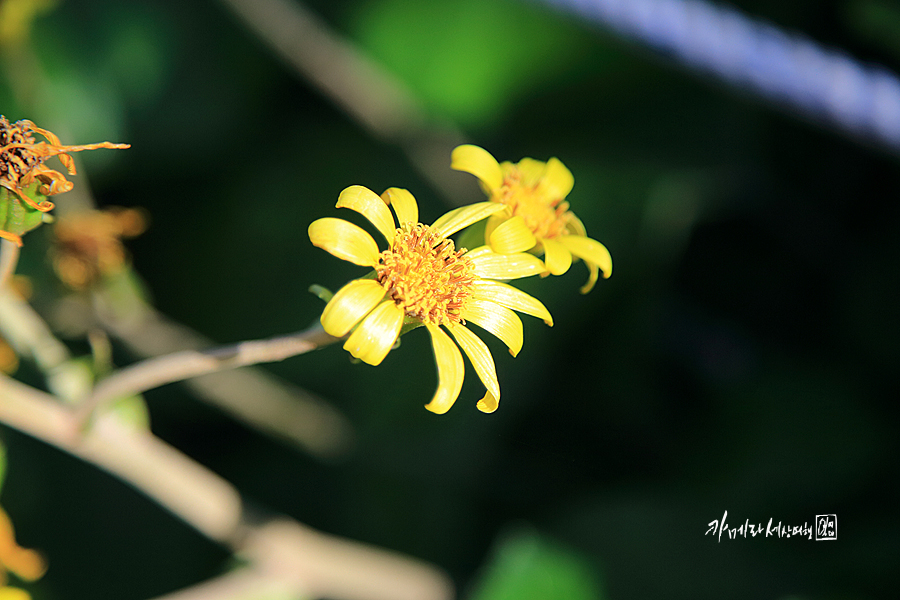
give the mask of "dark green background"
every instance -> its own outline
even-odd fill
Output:
[[[307,4],[407,82],[436,117],[451,119],[500,159],[559,157],[577,181],[569,199],[591,236],[608,245],[616,272],[587,296],[577,294],[587,271],[578,263],[565,276],[520,284],[545,302],[557,324],[551,329],[525,316],[525,348],[515,361],[491,338],[503,393],[500,411],[484,416],[474,406],[483,391],[471,369],[459,401],[446,416],[423,410],[437,382],[426,334],[413,331],[379,368],[351,364],[339,345],[266,368],[327,398],[350,418],[359,437],[352,453],[328,464],[244,428],[175,385],[147,393],[154,432],[234,483],[256,511],[286,513],[318,529],[415,555],[447,569],[464,598],[883,598],[895,587],[898,548],[897,401],[900,164],[896,155],[769,108],[744,94],[674,66],[643,48],[530,3],[503,0],[373,1]],[[54,87],[32,106],[20,107],[0,81],[3,112],[12,119],[66,119],[75,143],[108,139],[131,142],[129,151],[82,156],[99,204],[147,207],[153,219],[149,231],[128,245],[159,309],[223,344],[301,330],[316,319],[323,305],[305,290],[314,282],[335,289],[362,271],[311,246],[305,230],[314,218],[338,215],[333,202],[347,185],[408,187],[419,200],[423,221],[431,222],[451,206],[411,167],[400,148],[375,139],[272,55],[223,5],[212,1],[119,3],[111,0],[70,0],[35,24],[34,50]],[[23,543],[45,551],[51,570],[33,589],[35,599],[145,599],[219,574],[231,564],[228,554],[120,483],[4,427],[10,468],[2,495]],[[739,7],[864,59],[900,69],[900,13],[888,2],[747,1]],[[816,514],[837,513],[838,541],[761,538],[716,541],[704,532],[727,509],[731,526],[752,522],[812,523]],[[555,591],[524,583],[545,571],[555,577]],[[43,268],[41,257],[24,257],[22,270]],[[38,383],[26,364],[19,375]],[[119,365],[135,358],[117,351]]]

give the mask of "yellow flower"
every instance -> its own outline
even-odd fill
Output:
[[[458,397],[464,379],[464,364],[457,346],[441,327],[449,331],[470,360],[487,391],[477,405],[482,412],[494,412],[501,397],[493,358],[484,342],[465,326],[469,320],[502,340],[515,357],[524,343],[522,322],[512,309],[537,317],[552,325],[552,318],[543,304],[533,297],[500,281],[542,273],[542,262],[531,254],[498,254],[485,246],[472,251],[456,250],[450,235],[503,209],[498,204],[484,202],[452,210],[429,226],[419,222],[417,202],[409,191],[392,187],[379,196],[363,186],[350,186],[341,193],[336,206],[349,208],[363,214],[388,241],[388,249],[381,252],[371,235],[359,227],[342,219],[322,218],[309,225],[311,243],[346,261],[375,269],[371,276],[352,281],[333,295],[320,318],[325,331],[339,338],[351,332],[343,347],[355,357],[371,365],[379,365],[395,343],[404,325],[424,325],[430,334],[438,370],[438,388],[427,409],[438,414],[446,413]],[[396,223],[387,206],[394,208]]]
[[[479,178],[491,201],[506,206],[508,210],[493,214],[486,224],[485,240],[494,251],[501,253],[521,252],[530,250],[538,254],[543,252],[546,271],[554,275],[560,275],[568,271],[574,257],[583,259],[589,270],[589,280],[580,290],[586,294],[595,286],[600,269],[606,279],[613,273],[611,255],[603,244],[587,236],[584,225],[569,209],[569,203],[564,200],[574,186],[574,179],[570,171],[555,157],[545,163],[526,157],[516,164],[509,162],[498,163],[492,155],[478,146],[464,144],[454,149],[451,158],[451,168],[467,172]]]

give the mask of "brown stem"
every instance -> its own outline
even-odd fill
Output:
[[[118,370],[98,383],[89,397],[79,405],[79,413],[82,424],[106,403],[119,398],[132,396],[163,385],[224,370],[261,363],[278,361],[305,353],[338,340],[339,339],[326,334],[319,324],[295,334],[257,341],[248,341],[203,351],[187,350],[163,356],[151,358]]]

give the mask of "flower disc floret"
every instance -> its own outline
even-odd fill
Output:
[[[384,286],[389,297],[403,310],[405,315],[416,319],[426,324],[437,325],[462,322],[461,315],[472,292],[474,278],[472,261],[465,255],[465,249],[456,251],[452,240],[436,237],[428,226],[418,223],[405,225],[397,230],[392,247],[381,254],[379,264],[376,268],[378,282]]]
[[[527,180],[525,173],[514,165],[505,162],[501,167],[503,171],[503,183],[495,193],[493,199],[509,207],[511,215],[521,217],[525,225],[537,240],[554,238],[568,233],[574,214],[569,211],[569,204],[560,197],[548,197],[544,191],[538,187],[538,182]]]

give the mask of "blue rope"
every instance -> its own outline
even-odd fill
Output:
[[[900,78],[882,66],[861,63],[840,50],[826,48],[800,34],[787,32],[771,24],[751,18],[732,8],[713,4],[704,0],[543,0],[547,3],[579,15],[587,20],[601,23],[625,37],[639,41],[694,68],[717,76],[729,84],[751,90],[785,108],[792,109],[817,122],[832,124],[855,136],[877,140],[900,152]]]

